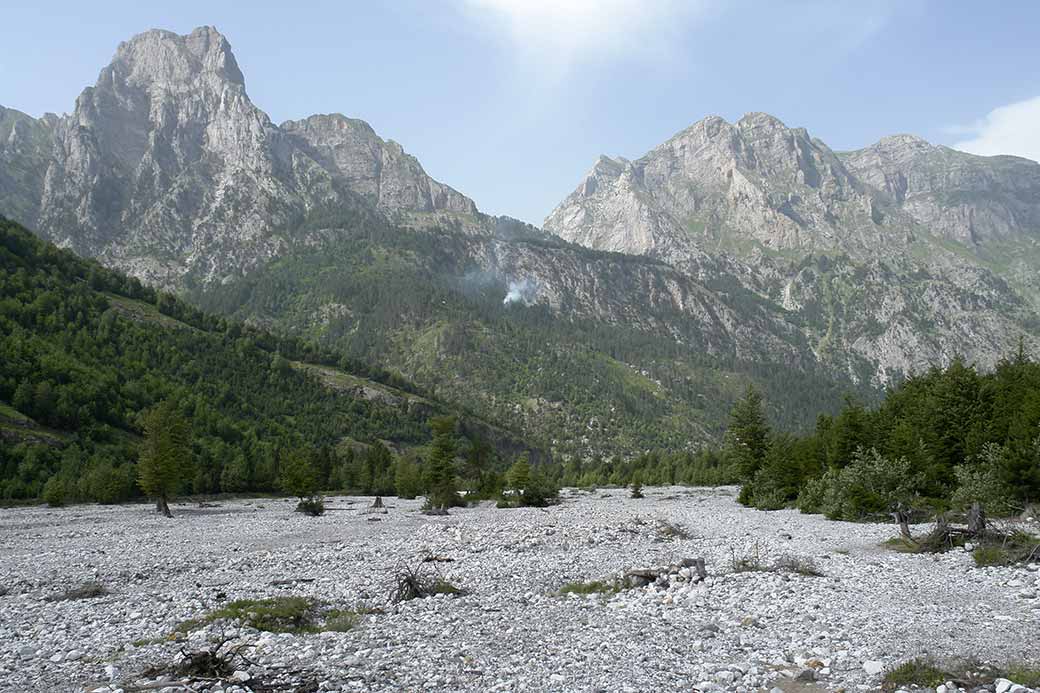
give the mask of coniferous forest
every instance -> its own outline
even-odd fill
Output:
[[[135,469],[148,412],[165,401],[191,424],[190,472],[181,476],[178,493],[275,492],[284,459],[301,452],[313,459],[322,488],[350,488],[366,492],[394,492],[395,462],[387,445],[401,450],[419,448],[429,442],[429,416],[455,413],[398,376],[318,347],[203,313],[170,296],[44,242],[13,223],[0,220],[0,500],[34,499],[46,493],[51,500],[116,502],[141,496]],[[526,450],[514,435],[463,413],[458,425],[462,448],[482,470],[500,463],[498,450]],[[383,387],[387,397],[370,399],[345,394],[320,382],[314,368],[371,389]]]

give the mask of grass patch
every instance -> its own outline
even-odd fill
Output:
[[[560,596],[571,594],[585,595],[594,594],[613,594],[619,591],[619,586],[615,583],[611,583],[600,581],[590,581],[586,582],[571,582],[564,585],[557,591]]]
[[[1017,531],[1005,536],[1000,542],[989,542],[977,547],[973,552],[973,557],[977,566],[981,567],[992,566],[1008,566],[1040,560],[1040,538],[1021,531]]]
[[[136,648],[139,648],[163,643],[167,641],[167,638],[155,637],[151,638],[145,638],[137,639],[131,642],[131,645]]]
[[[935,688],[951,678],[947,671],[939,667],[935,661],[929,658],[917,658],[903,663],[887,671],[883,677],[882,687],[883,691],[894,691],[900,687],[917,686]]]
[[[786,555],[780,558],[774,566],[774,570],[782,572],[789,572],[808,577],[823,577],[824,573],[819,569],[814,561],[811,558]]]
[[[200,618],[187,620],[177,625],[174,630],[174,634],[186,634],[218,620],[236,621],[246,626],[267,632],[300,634],[330,631],[343,632],[356,626],[360,619],[357,613],[349,610],[330,608],[325,604],[314,599],[303,597],[277,597],[266,599],[249,599],[237,600]]]
[[[78,587],[70,589],[64,592],[49,595],[43,599],[49,602],[69,601],[96,598],[109,594],[109,592],[102,584],[95,582],[88,582]]]
[[[920,657],[905,662],[887,670],[882,680],[882,690],[888,693],[904,688],[915,687],[934,688],[948,681],[954,682],[959,688],[970,690],[992,685],[997,679],[1005,679],[1028,688],[1040,688],[1040,666],[1018,662],[1002,665],[982,664],[972,659],[951,660],[947,662],[938,660],[932,657]]]
[[[919,544],[902,536],[893,537],[882,542],[881,546],[890,550],[903,553],[917,553],[921,552],[921,548]]]

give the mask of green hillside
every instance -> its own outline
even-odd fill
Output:
[[[473,441],[484,440],[508,458],[529,448],[510,431],[449,406],[398,375],[294,338],[282,338],[231,320],[208,315],[172,297],[40,240],[19,226],[0,218],[0,499],[34,498],[52,475],[64,479],[79,498],[117,500],[139,495],[133,479],[142,412],[164,399],[172,399],[192,421],[195,470],[183,492],[274,491],[280,461],[290,449],[324,450],[325,460],[341,441],[384,442],[401,449],[425,445],[429,439],[428,416],[461,414],[460,432]]]

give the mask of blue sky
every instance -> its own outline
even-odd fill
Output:
[[[483,210],[538,222],[577,185],[600,153],[635,158],[709,113],[733,120],[750,111],[767,111],[842,150],[864,146],[887,134],[907,132],[981,153],[1013,153],[1040,160],[1040,2],[812,0],[430,0],[240,3],[188,0],[166,3],[9,0],[4,6],[4,49],[0,56],[0,104],[38,115],[46,111],[68,112],[81,88],[93,83],[121,40],[154,26],[184,33],[201,24],[213,24],[227,36],[244,73],[249,96],[277,122],[320,112],[340,112],[369,121],[382,136],[400,141],[432,175],[471,196]]]

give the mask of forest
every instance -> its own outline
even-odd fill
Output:
[[[173,297],[44,242],[16,224],[0,219],[0,500],[36,499],[48,489],[53,499],[116,502],[142,496],[135,473],[146,413],[166,401],[191,423],[191,473],[183,477],[178,493],[276,492],[283,460],[301,451],[315,461],[323,487],[381,490],[392,485],[390,445],[402,452],[427,445],[431,436],[427,419],[434,415],[457,414],[461,452],[489,465],[507,466],[492,442],[508,450],[528,450],[518,436],[441,403],[401,376],[296,338],[277,336],[237,321],[206,314]],[[346,377],[389,388],[403,401],[413,394],[417,405],[399,406],[335,392],[300,364],[332,366]],[[495,431],[496,441],[461,435],[465,430]]]
[[[937,512],[965,509],[976,503],[993,515],[1008,515],[1040,500],[1040,364],[1029,359],[1020,351],[1000,362],[992,372],[983,372],[957,358],[947,368],[934,368],[890,388],[880,406],[868,409],[850,398],[837,416],[820,415],[813,433],[798,436],[772,430],[764,416],[762,395],[751,389],[734,408],[721,452],[742,483],[741,502],[766,510],[795,505],[805,512],[820,512],[832,519],[855,520],[886,515],[898,509]]]

